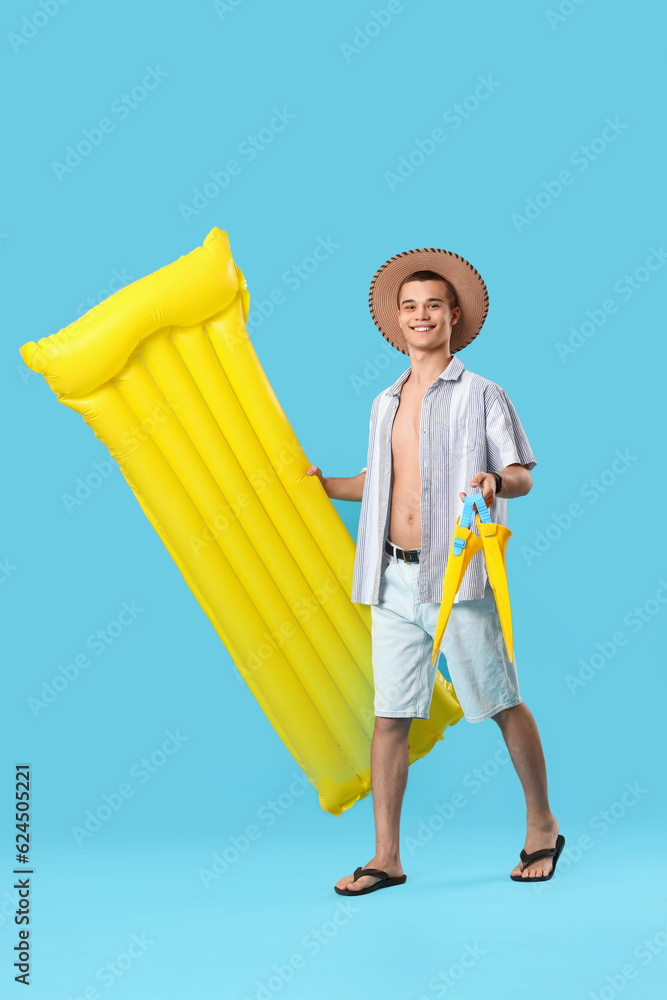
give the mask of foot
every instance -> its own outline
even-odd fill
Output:
[[[380,857],[375,857],[362,867],[377,869],[386,872],[388,876],[392,878],[402,876],[404,873],[400,860],[386,860]],[[336,884],[337,888],[355,891],[366,888],[375,884],[381,879],[377,876],[361,876],[354,882],[354,873],[340,879]]]
[[[545,822],[538,824],[529,823],[524,848],[527,854],[545,848],[555,848],[559,829],[556,817],[550,814],[550,818]],[[550,875],[553,865],[553,857],[545,857],[532,862],[524,869],[522,860],[518,863],[510,875],[517,875],[527,879]]]

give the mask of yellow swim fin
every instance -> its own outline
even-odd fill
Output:
[[[478,516],[477,523],[483,547],[488,577],[493,590],[509,660],[513,662],[513,637],[511,611],[506,570],[506,552],[507,544],[512,532],[505,526],[488,521],[483,523]]]
[[[464,515],[458,518],[454,531],[444,577],[442,599],[437,622],[432,657],[432,666],[436,663],[447,624],[455,598],[468,565],[474,554],[482,548],[482,541],[470,530],[461,524],[462,517],[465,524],[470,523],[465,515],[469,518],[472,509],[464,507]]]
[[[506,569],[506,550],[508,541],[512,533],[507,527],[490,521],[490,516],[481,492],[466,497],[462,514],[457,520],[443,583],[443,595],[437,623],[432,656],[432,665],[436,662],[455,596],[458,591],[469,562],[477,551],[483,548],[489,582],[493,590],[504,639],[510,661],[514,661],[512,620]],[[467,528],[473,513],[473,506],[478,509],[477,524],[479,537]]]

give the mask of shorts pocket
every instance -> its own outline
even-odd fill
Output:
[[[380,578],[384,575],[391,561],[391,556],[384,550],[383,550],[381,562],[381,567]]]

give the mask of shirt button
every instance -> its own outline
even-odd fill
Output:
[[[387,506],[387,502],[385,501],[383,501],[382,505],[385,506]]]
[[[463,420],[461,420],[459,425],[460,427],[464,427],[465,425],[465,421]]]

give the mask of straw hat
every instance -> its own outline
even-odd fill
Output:
[[[435,248],[420,248],[399,253],[388,260],[378,269],[371,282],[369,296],[369,307],[373,320],[384,337],[396,348],[405,354],[409,353],[406,340],[398,322],[397,292],[401,281],[415,271],[430,270],[440,274],[450,282],[456,291],[461,311],[459,319],[452,327],[450,350],[453,354],[468,345],[480,332],[488,311],[488,292],[482,277],[466,259],[452,252]]]

